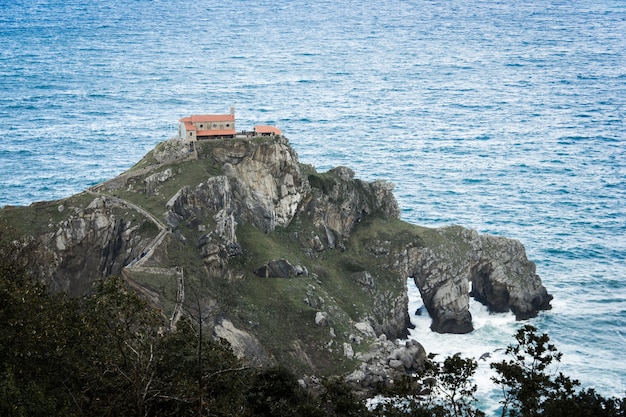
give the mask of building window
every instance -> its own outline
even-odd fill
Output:
[[[230,127],[230,124],[226,124],[226,127]]]
[[[217,126],[217,124],[213,124],[213,128],[216,128]]]

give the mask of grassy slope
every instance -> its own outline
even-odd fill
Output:
[[[372,241],[390,241],[396,250],[409,242],[416,242],[429,246],[438,246],[450,238],[438,232],[396,220],[383,219],[374,215],[359,224],[345,245],[345,251],[330,249],[312,255],[305,243],[305,238],[315,232],[323,236],[307,219],[298,218],[288,227],[268,234],[246,225],[238,226],[237,235],[244,254],[231,259],[230,266],[238,271],[238,279],[233,281],[226,277],[209,277],[195,246],[196,239],[200,234],[195,227],[183,224],[180,229],[187,242],[171,239],[158,256],[163,261],[158,266],[165,268],[184,266],[188,300],[194,294],[201,297],[209,296],[221,305],[237,326],[254,333],[275,357],[292,363],[296,369],[307,371],[301,362],[288,359],[296,356],[292,341],[298,338],[320,374],[349,371],[355,364],[343,356],[342,343],[352,331],[351,323],[361,321],[371,309],[373,293],[354,282],[350,277],[354,272],[366,270],[374,275],[394,293],[399,293],[405,289],[384,265],[386,260],[372,256],[368,248]],[[199,143],[198,150],[200,159],[168,165],[157,165],[151,152],[125,174],[131,177],[132,189],[123,182],[102,191],[119,196],[140,206],[162,219],[166,202],[182,187],[196,185],[219,172],[220,166],[209,158],[211,147],[223,145],[221,141]],[[60,213],[58,206],[85,207],[94,197],[83,193],[64,200],[36,204],[26,207],[0,209],[0,218],[6,219],[25,235],[36,235],[46,231],[68,216],[68,209]],[[311,272],[311,276],[286,279],[268,279],[255,276],[253,270],[270,260],[286,258],[293,264],[304,266]],[[162,295],[164,313],[171,311],[175,294],[175,280],[160,275],[137,274],[132,278]],[[153,173],[162,171],[171,167],[175,175],[160,186],[157,194],[147,196],[141,190],[144,178]],[[315,314],[322,309],[328,313],[330,325],[338,337],[331,343],[330,328],[316,325]],[[323,174],[309,176],[317,188],[323,189],[328,178]],[[311,294],[325,301],[319,308],[310,307],[304,300]],[[138,214],[125,211],[118,215],[134,216]],[[303,172],[310,172],[310,167],[302,165]],[[353,346],[358,351],[366,346]],[[211,226],[209,217],[204,223]]]

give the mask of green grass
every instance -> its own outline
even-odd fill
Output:
[[[177,278],[175,273],[163,274],[134,271],[130,273],[132,280],[133,280],[142,286],[160,295],[160,308],[166,317],[170,317],[174,310],[176,304],[177,294]]]
[[[336,177],[328,173],[310,173],[308,176],[308,180],[311,186],[311,187],[319,189],[322,193],[327,194],[336,186],[338,181]]]
[[[344,253],[335,249],[327,249],[314,257],[308,256],[306,238],[313,232],[320,233],[307,219],[299,219],[286,228],[278,228],[275,232],[267,234],[249,225],[238,225],[237,236],[245,254],[230,259],[230,266],[242,272],[243,278],[237,282],[225,282],[218,278],[213,278],[207,290],[224,306],[229,310],[236,325],[253,332],[274,355],[287,357],[294,355],[292,341],[298,339],[304,343],[307,354],[316,365],[320,374],[348,371],[355,363],[343,356],[343,344],[349,334],[354,333],[351,323],[362,320],[370,312],[376,293],[363,288],[352,280],[351,276],[355,271],[368,270],[377,276],[387,273],[388,289],[397,294],[404,289],[404,282],[378,266],[366,252],[358,253],[349,244]],[[253,270],[273,259],[285,258],[294,265],[301,265],[307,268],[312,275],[287,278],[262,278],[254,275]],[[337,338],[329,350],[330,327],[315,325],[315,314],[319,311],[326,311]],[[313,308],[305,302],[310,286],[315,288],[313,295],[325,299],[323,308]],[[377,223],[379,228],[389,233],[396,233],[382,225]],[[304,366],[294,359],[293,365],[297,368]],[[399,224],[393,222],[392,227],[400,228]],[[364,230],[362,238],[368,239]],[[367,348],[354,346],[357,350]]]
[[[301,340],[307,353],[321,372],[327,372],[331,369],[336,372],[338,364],[343,362],[342,342],[337,345],[334,353],[328,351],[328,343],[331,339],[330,334],[330,327],[315,325],[315,316],[319,310],[309,306],[304,301],[308,286],[312,284],[312,279],[308,277],[297,277],[288,279],[255,277],[248,280],[238,291],[239,305],[235,312],[240,324],[244,326],[253,322],[255,332],[265,347],[278,357],[283,358],[293,354],[293,348],[291,344],[293,340]],[[346,330],[346,318],[339,315],[335,316],[331,314],[329,318],[330,324],[341,337]],[[296,369],[306,372],[305,366],[294,361],[292,363]],[[339,338],[343,341],[344,337]]]
[[[85,207],[95,198],[85,193],[81,193],[66,199],[60,200],[34,203],[29,206],[8,206],[0,209],[0,219],[2,219],[12,226],[18,234],[25,236],[36,236],[51,232],[56,232],[59,222],[65,219],[73,212],[74,208],[80,208]],[[63,211],[59,210],[59,206],[63,206]]]

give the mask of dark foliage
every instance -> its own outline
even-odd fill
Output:
[[[15,238],[9,227],[0,224],[0,415],[9,417],[40,416],[246,416],[339,416],[415,416],[483,416],[475,407],[474,360],[453,356],[440,363],[430,361],[425,374],[407,377],[385,391],[386,396],[372,411],[339,379],[327,380],[314,395],[300,386],[293,373],[284,368],[252,369],[234,356],[229,346],[203,334],[200,320],[180,320],[175,331],[167,331],[162,315],[127,287],[121,279],[113,277],[100,281],[94,295],[79,299],[60,294],[50,294],[32,273],[36,254],[30,245]],[[545,334],[540,336],[532,326],[524,326],[516,335],[516,343],[507,349],[510,359],[493,365],[499,375],[495,379],[503,388],[503,416],[595,416],[626,417],[626,403],[623,399],[605,398],[591,389],[577,391],[578,383],[561,374],[550,373],[551,366],[562,357]]]
[[[626,406],[624,399],[606,399],[591,390],[576,391],[579,382],[553,370],[556,363],[560,362],[562,355],[550,341],[547,334],[538,334],[537,329],[530,325],[525,325],[516,333],[515,338],[517,343],[508,347],[506,352],[510,359],[490,365],[499,373],[494,379],[503,389],[502,416],[547,417],[570,416],[605,416],[609,417],[626,416],[625,410]]]

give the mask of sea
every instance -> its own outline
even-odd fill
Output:
[[[303,161],[323,171],[339,165],[350,166],[360,179],[393,181],[403,220],[432,228],[458,224],[485,233],[521,240],[553,298],[553,308],[528,322],[547,334],[564,356],[558,370],[607,396],[626,396],[626,0],[390,0],[379,2],[356,0],[230,0],[0,0],[0,207],[65,198],[127,170],[158,143],[176,135],[178,119],[192,114],[227,113],[235,106],[237,130],[249,130],[257,123],[280,127]],[[478,304],[471,303],[476,331],[462,336],[433,334],[428,316],[412,316],[420,304],[419,294],[409,279],[412,318],[417,327],[410,336],[441,356],[457,353],[479,359],[478,381],[482,408],[493,411],[500,397],[489,381],[489,360],[497,360],[521,324],[509,314],[491,314]]]

